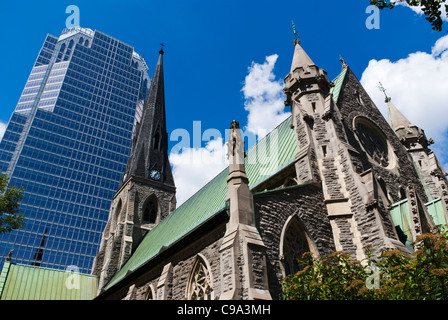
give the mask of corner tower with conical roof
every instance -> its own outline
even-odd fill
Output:
[[[300,184],[313,183],[322,187],[323,200],[332,229],[336,250],[350,253],[354,259],[362,260],[367,257],[366,246],[374,247],[374,254],[379,254],[384,248],[397,248],[407,251],[399,237],[387,207],[393,203],[387,198],[388,190],[396,189],[397,180],[409,194],[415,194],[413,183],[418,184],[418,180],[408,159],[399,159],[395,154],[402,150],[398,139],[391,133],[387,122],[373,103],[345,61],[341,59],[343,63],[340,75],[332,82],[328,80],[327,73],[316,65],[301,46],[299,39],[294,40],[294,53],[290,72],[285,78],[286,105],[291,107],[292,118],[291,125],[296,137],[297,153],[295,160],[296,181]],[[422,222],[427,220],[426,212],[415,209],[414,214],[414,238],[423,232]]]
[[[436,224],[445,224],[448,219],[448,187],[447,174],[434,153],[429,147],[434,142],[431,138],[427,138],[424,130],[409,121],[391,101],[391,98],[386,96],[385,100],[388,106],[388,122],[410,155],[424,188],[428,200],[434,203],[433,208]]]
[[[144,105],[141,120],[136,126],[133,138],[133,144],[130,157],[121,182],[112,202],[108,221],[104,230],[99,251],[94,262],[92,273],[100,277],[99,288],[103,287],[106,282],[116,273],[127,260],[146,234],[175,209],[176,203],[174,182],[168,157],[168,140],[166,126],[163,67],[163,56],[164,52],[161,48],[149,93]]]

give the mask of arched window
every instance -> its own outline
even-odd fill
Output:
[[[189,300],[213,300],[213,291],[210,272],[208,267],[206,263],[202,257],[197,256],[196,260],[191,271],[187,287],[187,291],[186,298]]]
[[[113,215],[110,228],[111,232],[114,232],[119,222],[119,218],[122,208],[122,201],[120,198],[119,200],[116,206],[115,206]]]
[[[89,41],[90,40],[86,39],[84,44],[87,48],[89,45]]]
[[[79,40],[79,44],[81,44],[82,45],[84,41],[83,37],[80,37]]]
[[[400,186],[399,189],[399,195],[401,200],[407,199],[407,194],[404,188]]]
[[[151,197],[147,202],[143,209],[143,215],[142,219],[144,223],[147,223],[154,224],[156,221],[158,213],[158,206],[157,199],[155,196],[151,196]]]
[[[147,290],[145,297],[145,300],[155,300],[154,297],[155,297],[153,289],[151,285],[150,285]]]
[[[60,47],[60,50],[59,50],[56,62],[60,62],[62,59],[63,55],[65,51],[66,45],[64,42]]]
[[[159,130],[158,130],[155,132],[153,144],[153,149],[155,150],[159,150],[160,148],[160,137]]]
[[[306,252],[311,252],[308,242],[307,238],[304,231],[296,217],[292,217],[287,225],[286,229],[283,234],[283,242],[282,246],[283,258],[283,265],[285,276],[289,275],[294,274],[303,268],[299,265],[298,260]]]

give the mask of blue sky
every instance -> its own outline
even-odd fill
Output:
[[[200,121],[202,132],[211,127],[224,132],[233,119],[240,120],[240,125],[246,127],[250,110],[246,110],[250,99],[242,89],[247,85],[246,78],[251,71],[265,72],[267,84],[273,83],[275,91],[289,71],[293,52],[293,36],[291,25],[292,19],[300,36],[302,46],[317,65],[326,70],[331,79],[337,76],[341,68],[339,57],[343,57],[360,80],[366,74],[366,88],[381,110],[382,99],[365,69],[371,68],[387,78],[380,80],[391,95],[396,106],[415,123],[422,126],[428,134],[432,133],[430,117],[421,123],[418,108],[408,110],[400,102],[407,103],[406,95],[398,77],[388,83],[391,73],[400,71],[410,81],[413,76],[406,76],[410,63],[415,63],[425,70],[432,67],[442,80],[448,77],[439,74],[448,64],[446,29],[442,32],[433,31],[424,17],[403,6],[380,12],[380,29],[366,29],[368,0],[334,1],[327,0],[315,1],[287,0],[267,1],[232,0],[224,1],[145,1],[141,0],[113,1],[25,1],[15,2],[2,0],[0,7],[0,31],[2,40],[0,90],[1,101],[0,122],[7,123],[22,91],[30,71],[47,33],[59,36],[69,15],[65,13],[66,6],[74,4],[80,8],[80,26],[103,32],[133,46],[147,61],[152,76],[161,42],[166,45],[164,59],[165,86],[168,134],[179,127],[191,132],[194,121]],[[439,122],[435,149],[443,151],[448,120],[436,113],[433,118]],[[443,110],[444,92],[448,91],[448,80],[440,84],[439,92],[430,105],[425,105],[425,113],[429,114],[433,104],[439,104],[434,110]],[[216,148],[204,141],[201,147],[207,152]],[[434,77],[429,72],[414,78]],[[278,102],[282,97],[275,93],[271,98]],[[448,163],[448,157],[442,154],[442,163]],[[199,184],[211,177],[205,175]],[[423,62],[412,60],[421,57]],[[439,39],[437,50],[433,49]],[[427,69],[424,61],[431,65]],[[172,147],[177,141],[171,141]],[[263,93],[261,99],[267,98]]]

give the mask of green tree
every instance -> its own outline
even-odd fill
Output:
[[[20,203],[23,198],[24,189],[10,186],[9,182],[9,178],[4,174],[0,172],[0,233],[11,232],[11,231],[19,228],[25,224],[24,220],[25,216],[19,212]]]
[[[299,261],[304,268],[294,275],[286,277],[283,281],[283,290],[280,298],[287,300],[420,300],[448,300],[448,233],[438,234],[425,234],[417,238],[416,246],[419,248],[411,254],[406,254],[398,250],[385,250],[379,259],[373,259],[369,254],[365,261],[353,261],[348,254],[341,252],[336,252],[324,258],[315,258],[309,253],[305,253]]]
[[[438,31],[442,31],[443,21],[443,14],[441,10],[443,5],[445,7],[447,18],[448,16],[448,2],[439,0],[400,0],[396,1],[378,0],[370,0],[370,4],[376,6],[380,9],[388,8],[389,9],[393,9],[397,3],[406,3],[410,6],[417,6],[421,7],[427,21],[432,25],[432,29]]]

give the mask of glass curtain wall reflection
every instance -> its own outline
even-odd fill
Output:
[[[23,186],[26,191],[20,211],[26,215],[26,224],[20,230],[0,235],[0,264],[13,248],[12,258],[14,262],[64,269],[70,265],[76,265],[83,273],[89,273],[100,242],[102,232],[106,222],[110,204],[126,165],[131,147],[133,130],[140,119],[142,106],[149,89],[148,69],[144,59],[130,46],[101,32],[83,28],[62,31],[61,37],[47,35],[8,125],[0,146],[0,170],[10,176],[12,185]]]

